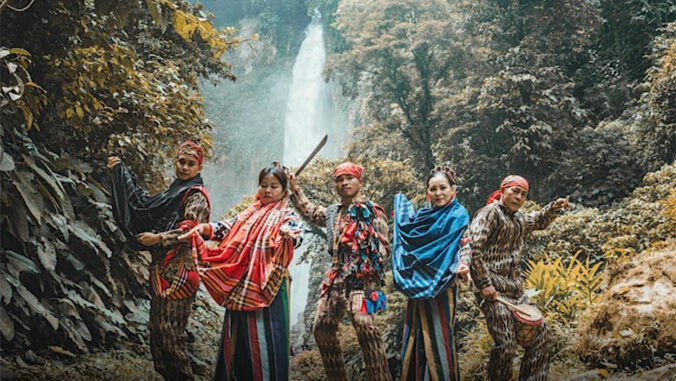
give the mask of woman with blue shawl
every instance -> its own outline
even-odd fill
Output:
[[[470,219],[468,212],[456,199],[456,173],[446,167],[435,167],[427,179],[427,199],[429,206],[421,209],[417,212],[402,193],[395,196],[395,219],[393,249],[393,275],[396,287],[408,297],[408,301],[403,336],[401,380],[460,380],[454,340],[454,323],[457,294],[456,277],[460,276],[466,283],[470,283],[469,264],[471,250],[468,237],[464,234]]]

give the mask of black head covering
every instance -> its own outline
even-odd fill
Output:
[[[199,174],[191,179],[185,181],[177,179],[165,190],[158,194],[151,196],[138,185],[136,177],[122,162],[121,163],[113,168],[113,189],[112,203],[114,216],[120,228],[128,240],[131,247],[137,250],[146,250],[150,248],[139,244],[136,240],[136,235],[143,232],[164,232],[177,228],[182,219],[182,201],[190,189],[194,187],[199,187],[203,185],[203,180]]]

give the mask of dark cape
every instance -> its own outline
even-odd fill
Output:
[[[158,194],[151,196],[138,185],[136,176],[122,163],[113,168],[112,203],[114,217],[118,225],[127,239],[130,247],[136,250],[148,250],[153,248],[140,245],[136,239],[136,235],[143,232],[152,232],[156,233],[168,231],[177,228],[182,220],[182,203],[192,188],[198,189],[203,186],[203,180],[199,174],[191,179],[184,181],[177,179],[165,190]]]

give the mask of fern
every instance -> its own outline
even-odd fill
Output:
[[[561,258],[552,259],[546,254],[545,259],[537,262],[529,261],[526,271],[526,286],[530,289],[533,302],[547,314],[558,317],[566,322],[574,320],[580,312],[596,302],[604,281],[603,275],[601,271],[601,262],[592,264],[588,257],[584,263],[577,259],[581,252],[577,251],[566,266]]]

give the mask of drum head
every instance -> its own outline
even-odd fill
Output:
[[[530,325],[538,325],[542,324],[543,317],[539,310],[534,306],[526,304],[521,304],[517,307],[528,314],[515,310],[513,312],[515,318],[519,321],[525,324]]]

